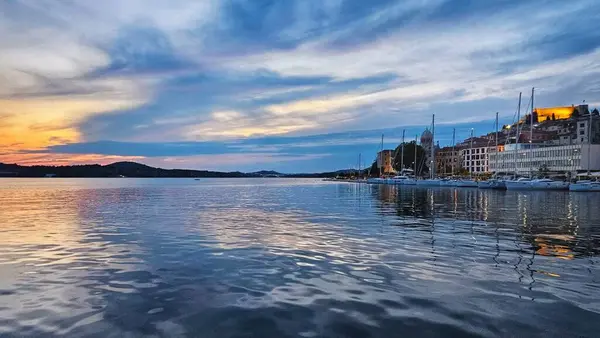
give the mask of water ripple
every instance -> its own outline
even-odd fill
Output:
[[[559,192],[508,192],[449,189],[427,189],[323,183],[316,180],[250,179],[192,181],[175,179],[79,179],[65,180],[5,179],[0,189],[0,336],[172,337],[384,337],[397,336],[440,337],[570,336],[595,337],[600,329],[600,208],[600,196]]]

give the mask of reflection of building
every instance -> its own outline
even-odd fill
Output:
[[[383,175],[384,174],[394,173],[394,171],[392,161],[392,150],[384,150],[377,153],[377,167]]]
[[[437,174],[444,175],[451,174],[452,172],[457,173],[462,166],[461,149],[454,147],[445,147],[436,151],[436,170]]]
[[[526,174],[537,171],[543,166],[547,166],[548,171],[555,172],[567,172],[584,171],[588,170],[588,165],[590,170],[600,170],[600,144],[594,144],[590,145],[586,144],[554,146],[544,147],[535,147],[529,148],[529,144],[520,144],[518,150],[516,150],[516,145],[506,145],[504,151],[496,153],[493,152],[489,154],[489,161],[490,171],[495,172],[515,172],[515,155],[517,158],[516,172],[522,174]]]

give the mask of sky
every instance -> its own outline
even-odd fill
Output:
[[[504,124],[513,121],[519,92],[523,92],[526,106],[532,86],[536,88],[535,107],[568,106],[585,102],[596,108],[600,102],[600,0],[402,0],[170,0],[0,0],[0,163],[59,165],[135,161],[158,167],[234,171],[277,170],[283,172],[315,172],[357,167],[360,153],[364,165],[373,162],[384,133],[384,146],[391,149],[401,141],[403,129],[411,140],[436,118],[436,137],[441,145],[451,144],[453,127],[459,140],[467,137],[473,127],[477,135],[493,131],[496,111]]]

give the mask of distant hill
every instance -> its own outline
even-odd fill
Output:
[[[15,164],[8,164],[0,163],[0,177],[44,177],[48,176],[57,177],[138,177],[142,178],[159,177],[166,177],[219,178],[250,177],[335,177],[339,172],[308,174],[284,174],[273,171],[260,171],[252,173],[232,172],[224,172],[201,170],[171,169],[164,169],[151,167],[146,165],[134,162],[117,162],[107,165],[100,165],[96,164],[90,165],[54,166],[23,166]]]

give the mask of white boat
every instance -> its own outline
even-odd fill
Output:
[[[488,179],[490,180],[486,180],[478,182],[478,188],[483,189],[506,189],[505,181],[497,179]]]
[[[571,191],[590,192],[600,192],[600,182],[596,181],[586,180],[580,180],[575,183],[571,183],[569,186],[569,190]]]
[[[415,179],[408,176],[403,175],[399,175],[392,178],[393,184],[400,185],[416,185],[416,181]]]
[[[478,183],[476,181],[469,179],[462,179],[456,181],[456,187],[478,187]]]
[[[447,187],[452,187],[456,186],[456,182],[458,182],[454,179],[443,179],[441,180],[440,181],[440,186]]]
[[[385,179],[381,178],[369,178],[368,180],[367,178],[367,183],[372,184],[383,184],[385,183]]]
[[[417,186],[440,186],[440,184],[441,180],[437,179],[423,179],[421,180],[417,180],[416,183]]]
[[[557,181],[545,178],[543,179],[536,179],[531,181],[530,185],[532,190],[568,190],[569,188],[569,182],[561,181]]]
[[[531,188],[531,179],[522,177],[515,180],[509,180],[505,181],[506,189],[509,190],[522,190],[520,189],[526,190],[530,190]]]

